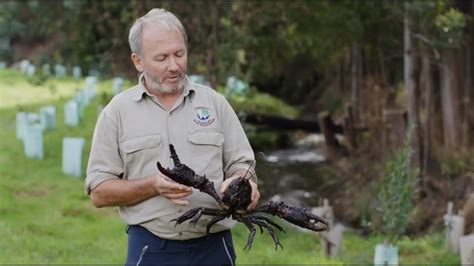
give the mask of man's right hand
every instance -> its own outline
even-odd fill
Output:
[[[192,193],[192,189],[189,187],[175,182],[166,176],[159,172],[155,175],[148,177],[153,180],[154,187],[158,194],[169,199],[178,205],[188,205],[189,201],[182,199]]]

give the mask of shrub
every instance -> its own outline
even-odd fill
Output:
[[[411,145],[411,137],[413,130],[412,126],[407,134],[404,145],[401,149],[396,151],[391,159],[385,163],[385,173],[379,184],[378,195],[379,204],[377,210],[381,213],[383,222],[382,231],[387,234],[390,242],[395,243],[403,236],[410,221],[410,217],[414,207],[412,202],[413,186],[414,180],[418,173],[418,169],[412,167],[410,162],[413,152]]]

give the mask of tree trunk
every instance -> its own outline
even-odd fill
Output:
[[[354,123],[352,107],[349,103],[345,105],[345,110],[343,126],[343,132],[348,144],[349,148],[353,151],[357,148],[357,141],[356,143],[357,138]]]
[[[385,62],[384,58],[383,53],[381,50],[379,53],[380,75],[381,88],[385,88],[388,83],[386,73],[385,66]]]
[[[444,142],[443,137],[443,126],[441,98],[441,72],[442,72],[441,68],[442,64],[441,63],[440,58],[437,58],[435,67],[432,70],[433,74],[432,75],[433,84],[432,82],[432,115],[430,118],[431,122],[430,123],[431,127],[430,130],[431,134],[430,135],[431,143],[433,143],[433,147],[442,147]]]
[[[383,124],[383,144],[381,148],[383,149],[383,159],[385,160],[391,157],[396,150],[400,148],[403,144],[406,135],[407,123],[407,115],[405,109],[384,109],[382,114],[383,118],[382,120]]]
[[[341,151],[340,149],[341,147],[338,141],[335,136],[336,133],[335,126],[328,112],[325,111],[318,114],[319,124],[325,139],[325,155],[328,160],[332,160],[337,158],[340,155]]]
[[[416,63],[413,49],[414,49],[412,36],[412,30],[411,19],[406,11],[405,13],[404,22],[404,80],[407,93],[407,100],[408,122],[409,127],[414,127],[412,139],[412,145],[414,150],[414,154],[412,158],[412,162],[416,167],[420,167],[421,160],[421,152],[420,129],[418,111],[419,113],[418,98],[416,76]],[[406,7],[410,4],[406,1],[405,6]]]
[[[427,176],[429,167],[429,163],[431,156],[431,130],[432,126],[433,106],[433,89],[432,70],[429,53],[426,49],[422,49],[421,53],[422,55],[422,62],[420,80],[420,87],[421,91],[424,91],[425,104],[424,109],[425,116],[423,117],[423,121],[419,122],[423,124],[423,143],[422,170],[423,176]]]
[[[444,149],[446,154],[449,155],[455,154],[459,150],[460,134],[460,122],[458,90],[458,80],[455,74],[456,73],[455,64],[456,60],[453,51],[448,50],[448,51],[443,52],[441,69],[440,73],[441,81],[441,101],[443,124],[443,133]]]
[[[343,60],[343,84],[342,88],[344,89],[344,94],[350,90],[351,90],[352,74],[352,67],[351,63],[352,55],[351,51],[349,51],[345,53]]]
[[[340,58],[335,65],[335,72],[336,82],[336,89],[337,93],[342,95],[343,93],[344,80],[343,82],[344,74],[344,62],[343,58]]]
[[[463,61],[461,65],[463,69],[463,79],[461,99],[462,103],[461,108],[461,115],[462,113],[461,122],[461,134],[462,144],[461,146],[463,151],[468,151],[470,146],[470,134],[472,134],[470,127],[469,121],[470,101],[470,91],[472,87],[471,68],[471,57],[470,40],[468,40],[467,45],[463,49],[464,55],[462,58]]]
[[[355,42],[352,46],[352,50],[351,71],[351,104],[353,108],[354,119],[356,123],[360,123],[359,97],[360,93],[360,75],[359,77],[360,69],[359,71],[360,63],[360,46],[356,43]]]
[[[465,53],[463,67],[464,65],[464,79],[462,97],[463,100],[462,105],[462,146],[464,151],[468,151],[472,147],[474,140],[472,134],[474,130],[474,112],[471,105],[474,101],[472,76],[473,74],[472,62],[473,58],[472,47],[473,44],[472,37],[474,33],[474,24],[471,20],[468,23],[468,31],[466,43],[464,50]],[[470,2],[467,6],[466,4],[465,12],[470,16],[474,15],[474,2]]]

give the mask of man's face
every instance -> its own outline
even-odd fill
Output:
[[[177,28],[168,28],[162,25],[150,24],[143,27],[142,38],[142,54],[138,56],[132,53],[132,58],[138,71],[143,71],[145,78],[146,87],[153,93],[170,94],[178,92],[182,89],[185,81],[185,76],[187,68],[187,51],[183,36]]]

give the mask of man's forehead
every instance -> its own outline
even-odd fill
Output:
[[[148,32],[157,32],[155,31],[166,33],[176,33],[174,32],[181,34],[181,33],[177,25],[167,22],[163,20],[151,20],[144,23],[142,31],[143,33]]]
[[[184,38],[178,28],[164,24],[160,23],[156,23],[152,24],[148,24],[144,26],[142,34],[142,39],[148,42],[169,42],[173,41],[174,42],[178,41],[183,43],[185,46]]]

